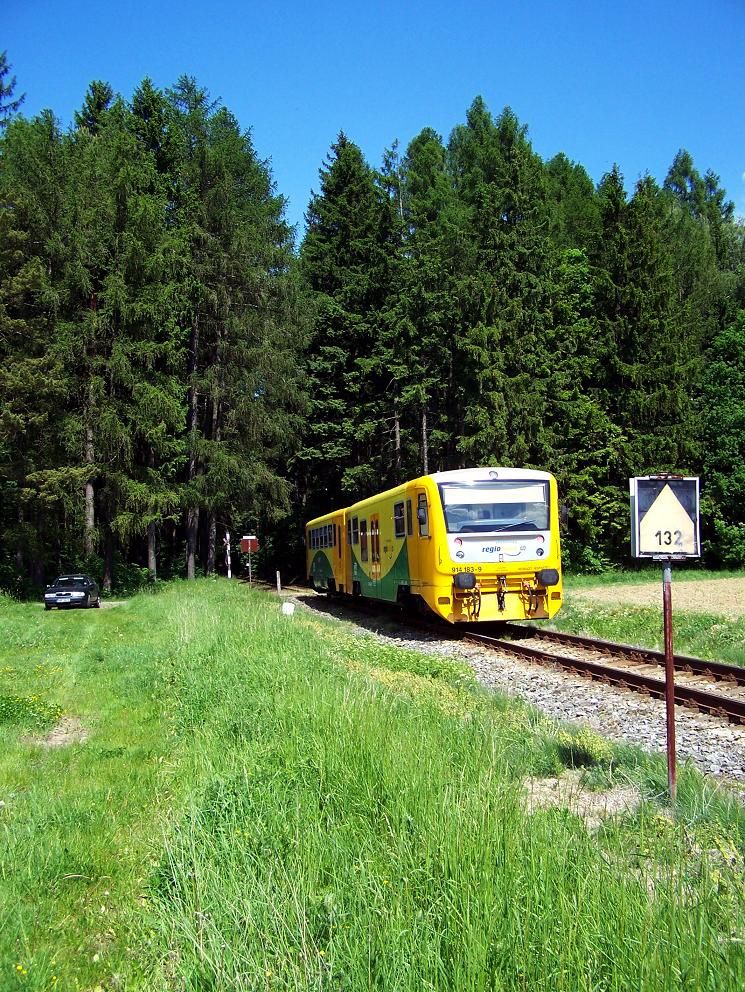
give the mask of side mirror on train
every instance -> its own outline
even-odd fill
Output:
[[[417,511],[417,520],[420,525],[425,525],[427,522],[427,513],[425,508],[421,507]]]

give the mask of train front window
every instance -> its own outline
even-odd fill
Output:
[[[445,516],[447,531],[451,533],[496,533],[542,531],[549,530],[549,482],[526,480],[497,480],[470,484],[460,483],[445,483],[439,486]]]

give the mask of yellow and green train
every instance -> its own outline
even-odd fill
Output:
[[[315,590],[395,603],[420,603],[450,623],[542,619],[553,617],[563,602],[557,485],[552,474],[536,470],[486,467],[429,474],[308,522],[305,526],[307,578]]]

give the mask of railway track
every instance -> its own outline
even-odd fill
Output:
[[[514,657],[544,665],[552,665],[606,684],[618,686],[650,697],[665,698],[665,680],[658,675],[664,670],[664,654],[659,651],[530,626],[510,626],[510,636],[498,636],[468,627],[447,627],[421,618],[403,617],[397,609],[396,614],[398,623],[433,633],[439,637],[452,637],[493,649]],[[675,655],[675,702],[690,709],[710,714],[735,724],[745,725],[745,667],[680,655]],[[353,604],[343,604],[353,612],[381,616],[380,605],[357,601]],[[726,692],[715,691],[714,686],[726,686]]]
[[[530,628],[516,628],[513,637],[499,637],[471,630],[462,632],[464,640],[545,665],[556,665],[575,673],[651,696],[665,698],[665,681],[658,674],[665,661],[662,652],[586,637]],[[675,703],[726,719],[734,723],[745,724],[745,668],[691,657],[675,656]],[[726,692],[712,690],[714,685],[727,687]]]

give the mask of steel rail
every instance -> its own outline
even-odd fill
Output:
[[[602,639],[550,630],[545,630],[531,625],[520,629],[531,631],[532,635],[563,644],[597,650],[619,657],[625,657],[638,662],[653,664],[664,667],[665,661],[664,652],[656,650],[612,642]],[[718,681],[726,681],[745,686],[745,667],[688,656],[675,654],[675,669],[692,674],[708,676]]]
[[[512,641],[468,631],[464,632],[463,639],[535,661],[542,664],[553,664],[595,679],[657,697],[665,697],[665,681],[653,677],[587,660],[562,656]],[[706,690],[675,684],[675,703],[708,712],[736,723],[745,723],[745,700],[734,699]]]

